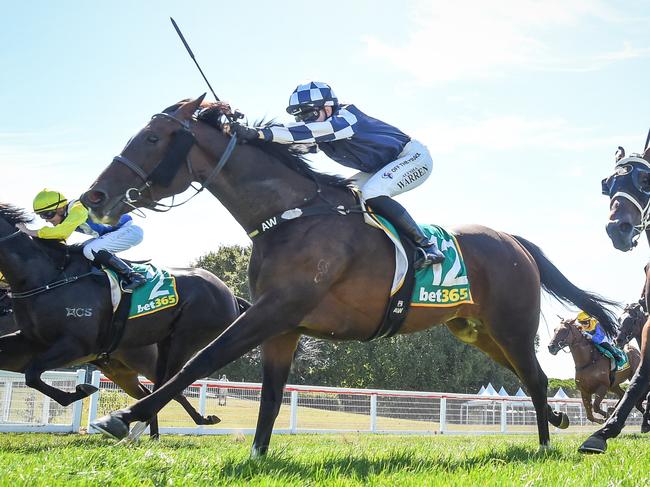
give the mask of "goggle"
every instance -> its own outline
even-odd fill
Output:
[[[57,211],[55,210],[51,210],[53,211],[47,211],[39,212],[38,215],[43,219],[48,220],[54,218],[55,215],[56,217]]]
[[[297,122],[313,122],[317,120],[320,116],[321,108],[311,107],[304,109],[300,110],[296,110],[293,114]]]

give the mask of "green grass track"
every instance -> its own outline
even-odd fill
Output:
[[[238,436],[193,437],[167,436],[155,443],[145,437],[138,445],[116,446],[114,441],[96,435],[0,434],[0,486],[73,485],[154,485],[158,486],[215,485],[277,486],[292,485],[380,485],[385,486],[476,485],[485,486],[524,485],[529,486],[603,485],[650,486],[650,436],[627,435],[611,441],[606,455],[584,456],[575,451],[586,435],[553,435],[554,449],[544,453],[538,452],[536,436],[422,436],[364,435],[274,435],[269,455],[262,459],[249,459],[251,438]]]

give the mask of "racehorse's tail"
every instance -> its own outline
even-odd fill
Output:
[[[597,319],[607,335],[614,337],[617,332],[616,318],[612,312],[604,306],[608,305],[621,306],[618,302],[609,300],[599,295],[582,290],[569,281],[544,254],[542,250],[536,245],[522,237],[514,235],[512,236],[532,255],[539,269],[541,283],[544,290],[563,303],[570,303]]]
[[[235,296],[235,297],[238,307],[240,315],[242,314],[249,309],[249,308],[253,305],[247,301],[239,296]]]

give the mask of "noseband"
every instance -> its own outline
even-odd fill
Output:
[[[171,205],[162,204],[151,197],[146,199],[142,193],[148,190],[151,196],[151,188],[155,183],[168,188],[185,160],[191,178],[194,179],[194,173],[189,155],[191,149],[197,142],[195,137],[191,130],[191,122],[187,120],[181,120],[168,113],[157,113],[151,119],[164,118],[179,124],[180,128],[172,133],[172,140],[166,152],[161,160],[148,175],[141,166],[122,155],[115,156],[113,161],[123,164],[130,169],[143,181],[143,185],[139,187],[132,187],[127,189],[121,202],[137,210],[135,203],[143,202],[145,207],[158,212],[165,212],[175,207],[185,204],[202,191],[211,183],[229,159],[236,145],[237,139],[235,135],[232,136],[219,162],[197,189],[191,182],[190,185],[196,192],[182,203],[173,204],[173,196]]]

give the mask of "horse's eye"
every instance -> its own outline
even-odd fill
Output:
[[[147,136],[147,142],[154,144],[158,142],[159,141],[159,137],[156,135],[152,134],[152,135]]]

